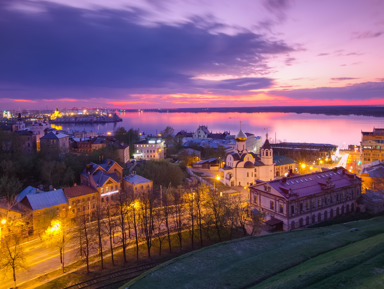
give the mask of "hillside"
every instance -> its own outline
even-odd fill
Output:
[[[384,217],[377,217],[372,219],[358,221],[326,227],[279,233],[258,237],[249,237],[219,244],[186,254],[161,265],[151,270],[121,287],[130,289],[145,288],[271,288],[383,288],[384,282]]]

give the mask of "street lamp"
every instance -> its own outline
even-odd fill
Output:
[[[0,241],[1,243],[2,235],[2,226],[0,226]],[[2,219],[1,221],[1,225],[5,225],[6,223],[6,219]]]
[[[216,180],[219,181],[220,181],[220,177],[221,176],[217,175],[214,180],[214,192],[216,192],[216,185],[215,187]]]

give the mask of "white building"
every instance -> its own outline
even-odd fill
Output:
[[[273,154],[272,149],[267,138],[264,144],[260,149],[260,158],[253,153],[248,151],[246,148],[246,144],[247,136],[240,130],[236,137],[236,142],[235,149],[226,155],[225,166],[219,170],[221,180],[225,185],[232,186],[248,186],[255,183],[256,179],[267,181],[274,179],[274,173]]]
[[[288,172],[295,169],[295,163],[292,159],[287,158],[276,160],[273,155],[273,150],[268,140],[268,134],[263,145],[260,149],[260,153],[258,156],[253,152],[248,152],[246,145],[247,136],[240,130],[235,139],[236,141],[235,148],[226,155],[225,162],[225,166],[219,170],[222,183],[228,186],[248,186],[256,183],[257,180],[268,181],[272,180],[277,176],[281,176]]]
[[[141,160],[145,160],[164,159],[165,143],[163,139],[159,138],[150,138],[139,142],[135,144],[135,153],[133,154],[134,158],[134,159]]]
[[[193,138],[196,139],[204,139],[209,138],[207,137],[211,134],[210,133],[207,127],[207,126],[199,126],[196,131],[195,133],[194,131]]]

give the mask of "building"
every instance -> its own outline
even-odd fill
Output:
[[[133,154],[134,158],[134,159],[141,160],[153,160],[164,159],[165,143],[163,139],[159,138],[150,138],[146,139],[134,144],[135,149]]]
[[[298,175],[291,177],[260,183],[250,187],[250,203],[252,208],[255,208],[265,214],[266,224],[276,229],[290,230],[322,222],[344,214],[355,212],[357,208],[357,201],[361,195],[361,179],[354,174],[352,174],[342,167],[332,169],[305,175]]]
[[[40,142],[41,150],[44,151],[56,151],[62,153],[67,153],[69,150],[69,136],[65,134],[57,132],[49,132],[44,136],[40,138]]]
[[[379,160],[384,161],[384,128],[374,128],[372,132],[362,132],[362,139],[360,147],[361,147],[361,158],[362,164],[364,164]]]
[[[120,192],[123,173],[123,168],[116,162],[107,158],[102,164],[89,163],[83,171],[80,177],[82,185],[90,187],[98,192],[99,200],[102,205],[111,201],[118,201],[118,193]]]
[[[296,161],[301,162],[301,161],[308,162],[312,162],[321,159],[331,158],[331,156],[335,153],[337,149],[337,145],[327,144],[307,143],[303,143],[281,142],[283,143],[271,144],[275,155],[281,155],[286,156]]]
[[[89,215],[90,218],[93,218],[95,215],[96,208],[100,199],[99,195],[97,190],[91,187],[83,185],[76,185],[71,187],[67,187],[63,188],[64,193],[68,201],[68,216],[70,219],[74,219],[78,216],[85,215]]]
[[[364,206],[367,213],[375,215],[384,212],[384,193],[380,191],[366,190],[366,193],[362,194],[362,197],[361,202]]]
[[[363,181],[363,186],[365,189],[374,190],[384,190],[384,163],[379,160],[377,160],[370,163],[367,163],[362,166],[362,168],[360,176]]]
[[[41,115],[37,117],[37,118],[28,129],[32,132],[35,137],[36,143],[36,150],[39,151],[40,151],[41,147],[40,144],[40,140],[45,134],[45,130],[49,128],[49,127],[48,123],[44,122],[44,118]]]
[[[65,217],[67,212],[68,201],[62,189],[55,190],[46,192],[37,190],[31,191],[22,198],[21,203],[32,212],[32,216],[33,232],[39,232],[45,230],[49,226],[52,219],[59,217]]]
[[[208,130],[207,126],[202,125],[197,128],[197,129],[193,134],[193,138],[198,139],[204,139],[208,138],[208,137],[210,134],[209,130]]]
[[[247,136],[240,130],[235,139],[236,143],[235,148],[226,155],[224,167],[219,169],[219,172],[222,183],[228,186],[248,186],[256,183],[257,180],[268,181],[273,180],[276,176],[279,177],[296,168],[295,162],[291,159],[287,158],[276,160],[273,155],[273,150],[268,139],[268,135],[263,145],[260,149],[260,155],[256,155],[256,154],[247,150],[246,145]]]
[[[153,190],[153,181],[150,180],[138,175],[134,174],[130,174],[130,175],[124,177],[123,179],[123,183],[124,189],[128,191],[128,192],[132,192],[134,197],[144,193],[151,193]]]

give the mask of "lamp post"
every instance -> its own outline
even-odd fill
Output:
[[[2,219],[1,221],[0,232],[0,243],[2,239],[2,229],[3,227],[6,223],[6,219]]]
[[[216,186],[215,183],[216,185],[216,180],[219,181],[220,181],[220,177],[221,176],[217,175],[214,180],[214,192],[216,192]]]

